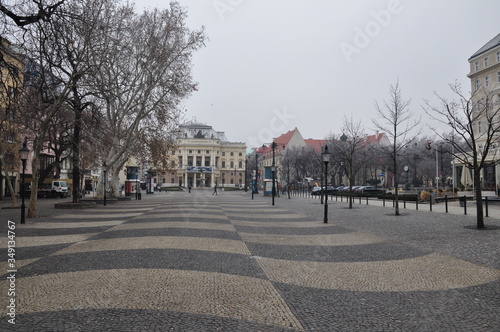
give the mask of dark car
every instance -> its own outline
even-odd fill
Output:
[[[320,195],[322,190],[322,188],[324,192],[324,187],[314,187],[311,192],[311,195]],[[332,194],[338,191],[336,187],[335,189],[333,186],[328,186],[327,188],[327,192],[328,194]]]
[[[374,187],[376,186],[366,186],[362,188],[360,192],[368,194],[383,194],[385,193],[385,189]]]

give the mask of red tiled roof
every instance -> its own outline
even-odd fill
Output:
[[[312,147],[314,150],[314,151],[318,153],[322,151],[323,146],[325,145],[327,141],[326,140],[316,139],[304,139],[305,142],[308,147]]]
[[[277,144],[285,145],[286,146],[288,144],[290,140],[298,129],[296,128],[274,139],[274,142]]]

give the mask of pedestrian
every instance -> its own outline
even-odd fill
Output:
[[[214,190],[212,194],[213,196],[214,194],[217,195],[217,185],[214,186]]]
[[[191,193],[191,185],[188,185],[188,192]]]

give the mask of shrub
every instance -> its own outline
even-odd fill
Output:
[[[430,199],[430,193],[428,191],[424,190],[422,190],[420,194],[420,200],[427,201]]]

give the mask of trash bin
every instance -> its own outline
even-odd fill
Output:
[[[464,195],[463,197],[459,197],[460,207],[464,207],[465,206],[465,202],[466,198]]]

